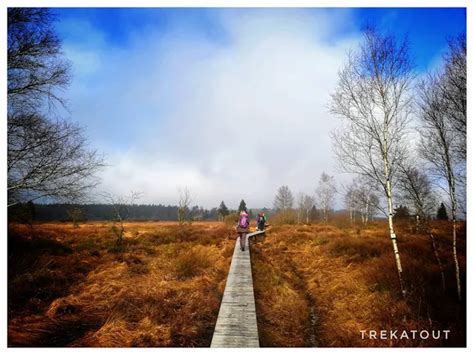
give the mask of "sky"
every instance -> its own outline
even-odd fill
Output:
[[[466,31],[465,9],[382,8],[244,9],[167,8],[111,9],[66,8],[53,10],[58,14],[56,28],[62,40],[64,54],[72,62],[73,80],[64,95],[68,102],[68,116],[84,127],[90,146],[103,154],[108,165],[99,175],[101,182],[96,191],[124,195],[136,190],[142,193],[141,203],[177,204],[179,188],[189,187],[194,204],[208,208],[218,206],[223,199],[230,208],[236,208],[242,198],[252,207],[271,207],[278,187],[287,184],[295,196],[300,192],[313,195],[322,171],[335,176],[338,183],[346,183],[349,177],[338,170],[329,133],[341,123],[328,110],[329,97],[336,87],[338,71],[346,61],[348,51],[357,49],[363,27],[369,24],[402,38],[408,36],[416,72],[422,74],[439,66],[447,46],[446,39]]]

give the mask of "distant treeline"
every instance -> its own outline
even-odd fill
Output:
[[[69,221],[72,219],[71,215],[74,214],[81,220],[86,220],[90,221],[99,220],[109,220],[115,217],[114,206],[109,204],[86,204],[82,205],[74,204],[31,204],[21,206],[15,211],[10,211],[15,216],[20,215],[27,216],[37,221]],[[127,205],[127,220],[158,220],[177,221],[178,207],[169,205],[139,204]],[[194,220],[218,220],[217,208],[207,209],[195,206],[190,210],[190,214]]]
[[[33,221],[45,222],[52,221],[88,221],[111,220],[117,218],[112,204],[67,204],[63,203],[49,204],[35,204],[30,202],[25,204],[20,204],[13,206],[8,209],[8,217],[10,221],[15,221],[27,223]],[[177,221],[178,211],[178,206],[157,204],[133,204],[131,205],[121,205],[122,210],[126,208],[126,214],[125,219],[139,221],[151,220],[156,221]],[[220,210],[217,208],[206,209],[199,206],[194,206],[188,210],[188,219],[195,221],[209,221],[222,220],[223,216]],[[407,219],[413,217],[406,206],[398,206],[395,210],[395,219]],[[262,209],[248,209],[249,214],[251,219],[255,218],[258,212],[263,211],[268,217],[272,218],[278,212],[272,209],[264,208]],[[313,206],[309,215],[309,221],[316,222],[323,220],[322,211]],[[334,218],[346,217],[349,211],[343,210],[331,211],[331,216]],[[442,204],[435,219],[448,219],[444,204]],[[237,210],[226,210],[226,215],[237,213]],[[371,220],[381,218],[372,216]]]
[[[25,222],[30,221],[70,221],[73,219],[85,221],[110,220],[115,218],[114,206],[110,204],[41,204],[26,203],[28,204],[21,204],[8,208],[9,220],[17,220]],[[126,220],[151,220],[176,221],[178,214],[178,206],[155,204],[135,204],[126,206],[127,212]],[[222,218],[217,208],[206,209],[199,206],[194,206],[189,209],[189,215],[190,219],[197,221],[201,220],[205,221],[216,220]],[[251,217],[254,217],[254,213],[250,208],[249,212]],[[229,209],[228,213],[237,212]],[[268,213],[270,210],[262,209]]]

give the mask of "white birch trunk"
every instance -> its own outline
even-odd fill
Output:
[[[429,233],[432,244],[432,245],[434,252],[440,271],[442,283],[443,291],[447,290],[446,289],[446,284],[444,271],[439,255],[437,247],[433,233],[430,231]]]
[[[389,226],[389,231],[396,263],[402,294],[405,298],[406,292],[403,279],[403,271],[400,256],[399,249],[398,251],[397,237],[393,225],[393,205],[391,187],[390,179],[387,179],[386,183],[388,208],[389,214],[388,218]]]
[[[455,180],[452,172],[451,167],[448,160],[448,182],[450,186],[451,209],[452,215],[452,223],[453,233],[452,231],[453,239],[452,245],[453,249],[453,256],[454,260],[456,277],[457,291],[458,300],[460,301],[462,299],[461,290],[461,285],[459,264],[457,254],[457,203],[455,187]]]
[[[369,194],[367,197],[365,209],[365,216],[364,225],[367,225],[368,221],[369,207],[369,200],[370,202],[369,197],[370,199]]]
[[[455,185],[456,183],[451,164],[451,158],[449,149],[445,138],[443,134],[440,134],[441,137],[445,155],[445,165],[447,172],[447,178],[449,187],[449,191],[451,203],[452,223],[452,234],[453,238],[452,242],[454,265],[455,263],[455,269],[458,301],[459,300],[460,302],[462,297],[461,292],[461,285],[459,264],[457,254],[457,207],[456,190]]]
[[[393,223],[393,216],[394,212],[393,210],[392,189],[391,182],[388,169],[387,148],[386,134],[384,131],[384,152],[383,157],[385,181],[385,189],[387,200],[388,208],[388,212],[389,232],[392,243],[393,250],[397,268],[400,285],[403,297],[407,296],[403,278],[403,271],[398,247],[397,238],[394,228]]]

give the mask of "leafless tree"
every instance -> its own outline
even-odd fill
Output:
[[[140,199],[143,193],[131,191],[128,196],[117,196],[113,194],[107,192],[102,194],[104,200],[108,202],[113,208],[114,216],[112,220],[112,231],[116,237],[116,244],[120,245],[123,241],[123,237],[125,230],[124,224],[130,213],[130,206]]]
[[[373,221],[376,214],[381,208],[380,205],[380,199],[378,194],[374,193],[370,193],[366,209],[367,217],[366,216],[367,221]]]
[[[357,209],[357,202],[356,191],[357,187],[354,179],[349,186],[343,186],[343,188],[345,192],[344,199],[344,204],[345,202],[346,209],[349,213],[349,218],[351,226],[354,222]]]
[[[325,222],[328,222],[329,212],[333,207],[336,192],[337,192],[335,180],[333,176],[330,176],[324,172],[320,175],[320,179],[316,191],[316,203],[323,213],[323,218]]]
[[[380,201],[378,196],[375,192],[377,191],[377,187],[372,180],[369,180],[365,177],[358,177],[355,181],[355,186],[354,195],[355,199],[356,211],[360,214],[361,220],[364,225],[367,225],[369,219],[372,219],[377,210],[380,210]]]
[[[53,22],[54,18],[49,9],[41,8],[8,8],[8,99],[9,111],[36,112],[39,106],[46,104],[64,104],[64,99],[57,94],[68,86],[70,79],[70,63],[62,57],[61,43],[53,28]]]
[[[189,219],[190,209],[190,205],[192,201],[191,194],[187,186],[183,188],[179,188],[178,190],[179,194],[178,207],[178,222],[179,226],[183,226],[187,219]]]
[[[443,72],[432,74],[420,82],[418,93],[419,100],[420,114],[422,125],[420,147],[420,154],[429,164],[431,173],[438,179],[444,182],[446,187],[446,191],[449,197],[452,223],[452,244],[456,278],[458,298],[461,299],[461,284],[458,257],[457,256],[457,229],[458,207],[457,185],[464,169],[465,161],[461,160],[458,151],[457,131],[452,129],[453,119],[450,109],[445,100],[443,85],[444,76]]]
[[[304,220],[306,224],[308,224],[311,210],[315,203],[315,198],[306,194],[300,193],[298,196],[298,223],[300,223]]]
[[[449,120],[450,129],[456,132],[453,150],[457,156],[459,161],[466,161],[466,137],[467,117],[466,113],[467,103],[467,98],[466,85],[467,81],[466,58],[466,36],[463,34],[455,38],[449,40],[449,50],[444,59],[444,66],[440,84],[441,84],[442,96],[447,116],[449,116]]]
[[[399,171],[398,185],[397,187],[401,194],[401,199],[405,201],[413,210],[420,224],[425,221],[427,221],[434,212],[437,206],[437,202],[434,195],[431,184],[427,175],[421,170],[417,168],[414,162],[401,164]]]
[[[290,210],[293,206],[294,202],[294,198],[292,193],[288,186],[284,185],[279,188],[275,197],[274,204],[274,208],[277,210]]]
[[[8,156],[7,161],[8,183],[8,207],[12,206],[21,202],[26,202],[45,197],[66,200],[77,200],[90,188],[96,185],[98,181],[94,178],[94,174],[103,166],[102,160],[95,151],[88,150],[80,127],[72,123],[66,122],[52,122],[37,114],[25,114],[8,118]]]
[[[367,225],[368,221],[374,218],[374,215],[381,210],[379,197],[375,192],[377,189],[372,182],[360,177],[355,177],[349,186],[345,188],[346,192],[345,197],[346,208],[348,209],[351,223],[352,224],[358,214],[359,215],[363,224]]]
[[[79,222],[84,216],[82,209],[78,206],[76,205],[72,205],[71,207],[66,210],[68,216],[71,220],[74,228],[79,228]]]
[[[386,211],[390,236],[392,243],[402,294],[406,294],[403,278],[403,271],[393,221],[393,186],[396,171],[400,161],[405,156],[407,127],[412,109],[411,84],[413,80],[412,64],[409,57],[407,41],[398,42],[393,35],[384,35],[369,27],[364,34],[364,40],[358,52],[348,56],[348,62],[339,74],[339,82],[331,101],[331,112],[342,118],[344,123],[341,129],[333,133],[335,152],[344,171],[358,174],[377,184],[383,191],[386,198]]]
[[[8,168],[8,206],[43,198],[66,200],[76,200],[83,195],[86,190],[96,184],[97,180],[93,179],[94,173],[103,166],[102,160],[95,152],[88,149],[81,128],[70,122],[50,119],[46,116],[45,107],[59,103],[64,106],[64,100],[57,94],[68,85],[70,78],[69,63],[62,57],[60,42],[52,27],[53,17],[48,9],[34,8],[8,8]]]
[[[417,223],[417,229],[427,234],[430,238],[432,248],[440,271],[442,286],[444,291],[446,288],[444,269],[440,259],[436,240],[430,225],[430,217],[434,212],[437,206],[437,202],[434,195],[428,176],[414,166],[414,164],[407,163],[400,166],[399,190],[401,190],[402,198],[410,204],[416,213]]]

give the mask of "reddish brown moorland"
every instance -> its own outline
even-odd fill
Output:
[[[109,223],[85,223],[74,229],[71,224],[54,223],[32,225],[10,225],[8,240],[8,318],[8,344],[14,346],[209,346],[218,312],[233,249],[233,241],[227,239],[232,231],[222,223],[198,223],[180,228],[174,223],[126,223],[125,228],[126,232],[123,245],[117,246]]]
[[[209,346],[218,312],[234,245],[232,228],[217,222],[196,223],[182,228],[171,222],[126,223],[124,245],[117,245],[109,222],[86,223],[75,229],[71,224],[58,223],[26,225],[10,224],[8,240],[8,317],[8,342],[10,346]],[[465,346],[465,302],[458,303],[456,297],[449,223],[437,222],[434,229],[447,282],[446,292],[442,290],[439,270],[428,236],[414,233],[406,225],[398,225],[399,243],[408,291],[407,299],[401,298],[391,245],[383,222],[376,222],[367,227],[324,225],[284,225],[271,227],[263,240],[252,245],[251,253],[260,341],[263,346]],[[369,329],[450,330],[449,340],[361,340],[360,331]],[[465,224],[459,227],[459,256],[464,288],[465,284]]]
[[[262,346],[343,346],[347,347],[384,346],[465,346],[466,316],[465,302],[457,302],[455,277],[452,256],[451,225],[447,222],[437,222],[434,229],[446,278],[447,289],[443,292],[439,268],[428,236],[421,234],[412,234],[409,226],[399,225],[399,246],[408,292],[407,299],[402,299],[390,240],[384,222],[377,222],[365,227],[340,227],[329,225],[284,225],[274,227],[268,231],[264,241],[252,245],[252,262],[260,341]],[[417,339],[368,340],[367,335],[363,341],[360,330],[385,330],[398,329],[398,335],[404,330],[451,330],[447,340]],[[458,250],[464,290],[465,286],[465,224],[459,228]]]

